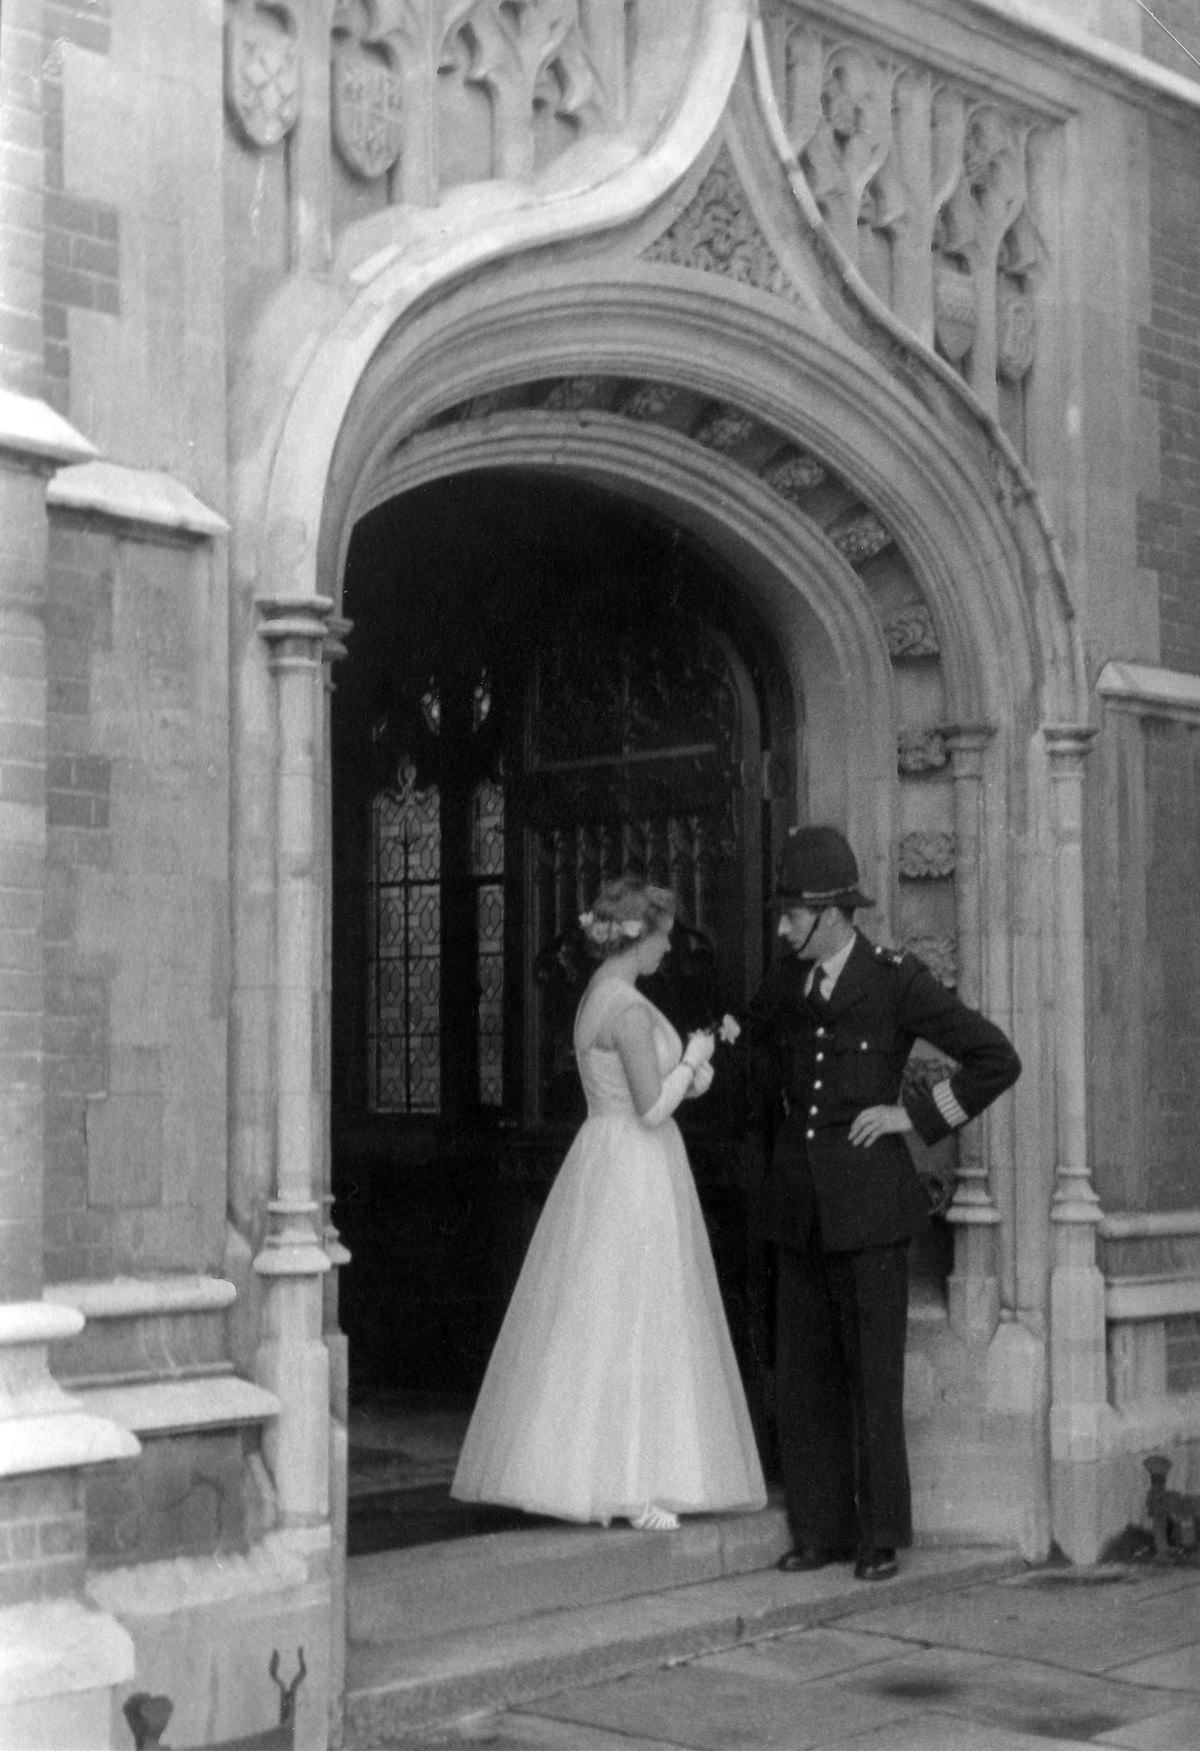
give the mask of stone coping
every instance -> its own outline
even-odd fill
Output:
[[[60,470],[47,487],[47,505],[53,509],[103,516],[145,531],[163,531],[196,539],[209,539],[227,533],[229,524],[171,475],[157,470],[138,469],[104,461],[90,461]]]
[[[139,1436],[154,1436],[264,1422],[279,1415],[281,1401],[271,1392],[239,1377],[225,1374],[207,1377],[158,1381],[121,1386],[75,1387],[74,1397],[95,1414]]]
[[[84,1315],[71,1303],[57,1304],[43,1300],[30,1302],[0,1303],[0,1349],[30,1345],[46,1345],[54,1341],[74,1337],[84,1328]]]
[[[1200,1312],[1200,1277],[1175,1275],[1114,1278],[1107,1281],[1105,1288],[1105,1317],[1110,1321],[1155,1320]]]
[[[133,1680],[135,1673],[134,1644],[128,1632],[110,1616],[71,1598],[32,1602],[0,1611],[0,1707],[11,1707],[38,1699],[90,1691]]]
[[[1107,701],[1114,705],[1148,713],[1156,712],[1187,720],[1200,720],[1200,676],[1143,663],[1112,660],[1104,664],[1096,683],[1096,691]]]
[[[1063,19],[1061,6],[1046,5],[1043,0],[967,0],[974,10],[985,13],[1001,23],[1022,29],[1154,93],[1170,97],[1193,108],[1200,108],[1200,81],[1174,71],[1141,52],[1121,46],[1082,26]]]
[[[0,387],[0,449],[25,458],[55,465],[83,463],[96,456],[95,447],[45,402]]]
[[[1200,1209],[1188,1208],[1175,1210],[1148,1212],[1113,1212],[1104,1216],[1097,1227],[1101,1239],[1114,1241],[1181,1237],[1200,1235]]]
[[[167,1274],[145,1278],[122,1277],[105,1280],[64,1282],[46,1286],[43,1291],[44,1303],[75,1309],[89,1321],[108,1319],[221,1311],[236,1301],[237,1291],[233,1283],[224,1279],[198,1274]]]
[[[80,1396],[61,1394],[54,1388],[43,1395],[44,1405],[30,1405],[28,1413],[6,1418],[0,1423],[0,1477],[12,1477],[100,1464],[137,1455],[141,1445],[130,1431],[84,1406]]]

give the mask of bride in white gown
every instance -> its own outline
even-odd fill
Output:
[[[591,947],[604,958],[585,991],[575,1020],[574,1046],[589,1112],[551,1188],[491,1357],[452,1484],[452,1495],[584,1523],[625,1519],[642,1529],[674,1529],[680,1513],[760,1509],[766,1502],[765,1486],[698,1199],[680,1133],[671,1115],[681,1100],[709,1088],[713,1035],[692,1034],[684,1051],[672,1023],[636,989],[636,980],[657,970],[669,947],[675,897],[636,878],[608,882],[582,924]]]

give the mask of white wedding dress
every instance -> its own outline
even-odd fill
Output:
[[[648,1007],[661,1074],[679,1064],[682,1043],[674,1027],[638,990],[622,981],[600,980],[586,993],[575,1022],[575,1052],[589,1112],[550,1190],[495,1346],[462,1450],[451,1492],[458,1499],[499,1504],[582,1523],[634,1517],[650,1502],[679,1514],[764,1507],[765,1486],[698,1199],[680,1132],[672,1119],[653,1129],[639,1119],[618,1053],[594,1042],[629,1002]]]

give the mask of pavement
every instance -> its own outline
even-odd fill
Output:
[[[748,1622],[734,1608],[745,1577],[708,1583],[729,1589],[728,1645],[615,1678],[576,1683],[444,1726],[373,1741],[405,1751],[448,1751],[472,1745],[499,1751],[895,1751],[1044,1751],[1047,1745],[1124,1747],[1128,1751],[1200,1751],[1200,1563],[1193,1554],[1084,1568],[1050,1566],[987,1574],[914,1551],[895,1582],[844,1585],[827,1570],[813,1576],[777,1577],[815,1601],[803,1627],[772,1628],[769,1615]]]

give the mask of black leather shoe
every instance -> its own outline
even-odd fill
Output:
[[[837,1560],[844,1560],[850,1553],[846,1551],[830,1549],[819,1545],[799,1544],[778,1559],[777,1568],[786,1573],[806,1572],[817,1570]]]
[[[887,1546],[863,1550],[859,1555],[854,1568],[855,1577],[861,1580],[878,1581],[892,1578],[898,1574],[898,1564],[895,1550]]]

